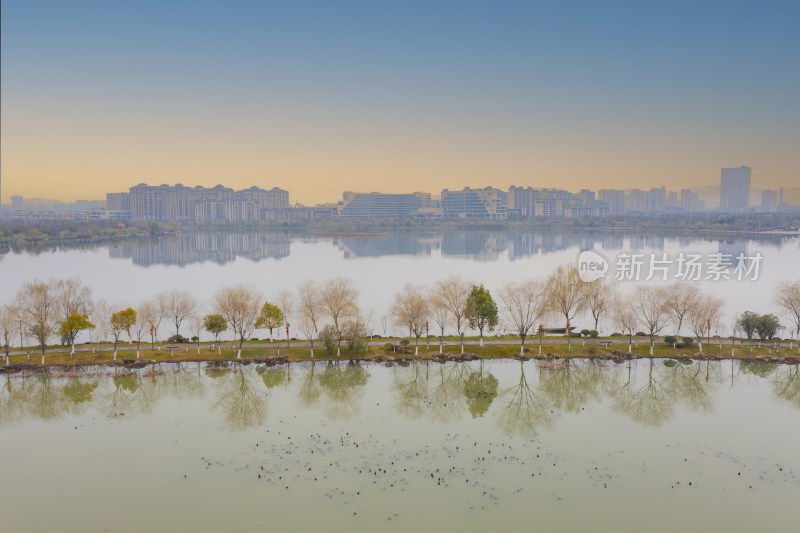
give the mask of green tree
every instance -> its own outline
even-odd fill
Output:
[[[259,329],[269,329],[271,338],[272,338],[273,330],[280,327],[284,321],[284,315],[279,306],[266,302],[263,306],[260,314],[256,322],[255,327]]]
[[[209,332],[215,336],[215,342],[219,343],[219,335],[227,329],[227,322],[223,316],[219,314],[211,314],[204,317],[203,322],[204,328]]]
[[[130,308],[113,313],[110,320],[111,326],[111,331],[114,337],[114,351],[116,355],[118,341],[122,331],[126,331],[130,339],[131,337],[130,330],[136,322],[136,311],[131,308]]]
[[[498,311],[497,306],[491,296],[489,291],[482,286],[473,286],[467,301],[466,310],[465,315],[468,321],[470,328],[479,330],[480,334],[481,346],[483,339],[483,334],[485,330],[492,331],[496,326],[498,322]]]
[[[771,340],[776,334],[781,325],[778,317],[773,314],[766,314],[758,317],[755,324],[755,330],[761,340]]]
[[[76,336],[81,332],[87,330],[94,330],[96,326],[88,318],[88,314],[82,314],[74,313],[69,316],[67,320],[61,323],[60,332],[62,338],[68,340],[74,351],[74,345]]]
[[[752,339],[754,334],[756,331],[757,324],[760,317],[757,313],[750,311],[744,311],[739,317],[737,321],[738,325],[744,332],[748,339]]]

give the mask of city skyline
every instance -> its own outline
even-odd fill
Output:
[[[393,5],[312,2],[288,5],[242,2],[234,9],[210,2],[131,3],[2,2],[2,203],[8,205],[11,195],[99,200],[108,189],[120,190],[132,183],[191,183],[211,187],[222,182],[234,188],[271,184],[292,191],[293,199],[310,205],[337,196],[341,190],[379,190],[389,193],[487,186],[590,188],[600,181],[608,188],[690,187],[718,183],[719,168],[746,164],[754,169],[753,181],[770,190],[798,183],[800,122],[797,21],[799,5],[785,1],[757,9],[746,3],[644,5],[639,2],[548,4],[437,2]]]

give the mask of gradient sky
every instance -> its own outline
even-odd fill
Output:
[[[11,194],[68,200],[95,199],[138,183],[280,187],[290,190],[292,201],[311,203],[340,200],[342,190],[400,192],[495,185],[550,186],[568,189],[665,185],[669,188],[718,184],[721,166],[751,165],[754,189],[800,186],[800,2],[783,2],[634,2],[372,1],[136,1],[3,0],[2,13],[2,201],[7,204]]]

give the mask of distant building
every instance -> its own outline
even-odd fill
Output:
[[[643,213],[647,211],[647,195],[644,190],[637,189],[633,189],[630,194],[627,198],[627,207],[628,211],[639,212]]]
[[[780,201],[779,198],[779,192],[771,190],[762,190],[761,209],[762,212],[774,212],[779,210]]]
[[[653,213],[662,212],[665,210],[666,204],[666,191],[664,187],[652,188],[646,194],[645,198],[646,204],[645,211]]]
[[[106,209],[107,217],[114,220],[127,220],[131,218],[130,199],[130,193],[123,192],[119,193],[106,193]]]
[[[609,202],[597,199],[593,191],[585,189],[576,194],[564,190],[554,189],[542,189],[511,187],[507,195],[507,214],[519,216],[526,218],[540,217],[557,218],[563,217],[576,218],[598,216],[607,216],[609,212]]]
[[[666,209],[677,209],[681,207],[678,198],[678,192],[674,191],[667,192],[666,205],[665,204]]]
[[[444,217],[499,219],[506,219],[507,193],[492,187],[487,187],[480,189],[465,188],[461,191],[450,191],[446,189],[442,191],[441,202]]]
[[[264,212],[273,209],[284,209],[289,207],[288,191],[277,188],[266,190],[255,187],[239,191],[219,185],[211,188],[198,187],[188,187],[181,184],[152,186],[143,183],[130,188],[128,200],[131,218],[138,220],[189,220],[206,221],[217,220],[240,221],[263,220],[269,217]]]
[[[609,214],[613,216],[622,215],[625,213],[625,194],[624,190],[610,189],[601,189],[598,193],[599,200],[608,204],[609,208]]]
[[[721,172],[721,186],[720,209],[727,212],[743,212],[748,210],[751,178],[751,167],[743,166],[738,168],[723,168]]]
[[[14,211],[19,211],[24,209],[23,204],[24,201],[22,196],[21,196],[13,195],[15,196],[11,196],[11,209]]]
[[[681,189],[680,194],[680,205],[683,210],[687,212],[692,212],[701,211],[700,207],[699,196],[695,193],[689,189]]]
[[[431,197],[430,193],[415,192],[406,194],[358,193],[348,191],[343,193],[343,199],[338,208],[338,215],[342,217],[369,218],[402,218],[414,216],[424,209],[431,207]]]

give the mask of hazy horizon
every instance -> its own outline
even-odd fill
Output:
[[[721,167],[751,166],[753,189],[791,188],[798,185],[800,130],[799,6],[795,3],[682,2],[654,5],[633,2],[522,3],[406,2],[399,4],[305,2],[287,3],[140,2],[128,4],[3,1],[2,6],[2,204],[13,194],[67,201],[103,199],[106,192],[124,191],[136,183],[278,187],[291,191],[291,200],[308,204],[337,201],[344,190],[403,192],[509,185],[578,189],[666,187],[673,190],[718,185]]]

